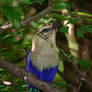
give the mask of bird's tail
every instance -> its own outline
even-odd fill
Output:
[[[40,92],[40,90],[36,88],[30,88],[30,92]]]

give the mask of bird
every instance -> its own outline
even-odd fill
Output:
[[[42,80],[48,83],[52,83],[53,80],[55,76],[58,69],[59,61],[59,57],[56,47],[56,31],[57,29],[56,24],[54,24],[52,25],[44,26],[44,27],[37,31],[37,32],[34,36],[32,40],[32,48],[29,52],[27,58],[27,70],[28,72],[33,74],[38,78],[41,80]],[[41,92],[40,90],[31,84],[29,84],[30,90],[30,92]]]

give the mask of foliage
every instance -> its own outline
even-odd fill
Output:
[[[32,4],[37,2],[41,4],[44,4],[42,3],[46,0],[22,0],[23,3],[28,4]]]
[[[79,58],[78,58],[74,56],[72,54],[70,58],[74,61],[75,61],[82,67],[88,69],[90,69],[89,62],[89,61]]]
[[[62,27],[60,28],[60,32],[68,33],[68,28],[70,27],[67,26]]]
[[[24,81],[20,81],[18,78],[14,77],[12,74],[8,73],[6,70],[0,70],[0,79],[2,79],[2,81],[11,82],[11,85],[0,84],[0,92],[16,92],[16,91],[19,91],[19,92],[25,92],[27,87],[28,88],[28,87]],[[7,75],[9,75],[7,76]],[[15,90],[16,90],[16,91]]]
[[[24,60],[24,57],[21,61],[15,62],[22,57],[23,57],[28,53],[29,49],[31,49],[33,35],[35,34],[35,30],[37,30],[41,28],[45,24],[50,23],[54,20],[60,21],[62,25],[61,26],[59,30],[61,32],[69,34],[68,33],[68,28],[67,24],[71,23],[72,24],[76,24],[80,25],[78,30],[77,31],[77,36],[82,38],[83,40],[85,36],[85,33],[92,33],[92,25],[88,24],[88,25],[81,24],[80,20],[85,21],[91,23],[92,23],[92,14],[87,13],[85,12],[81,12],[71,11],[71,3],[69,0],[68,2],[60,0],[53,0],[54,5],[53,6],[53,10],[51,10],[56,12],[51,12],[50,15],[49,13],[47,18],[45,15],[43,15],[39,18],[41,19],[32,22],[28,25],[21,27],[21,21],[25,19],[26,19],[26,12],[28,8],[32,9],[35,8],[35,4],[38,4],[43,5],[45,1],[45,0],[8,0],[0,0],[0,26],[5,25],[9,23],[12,23],[14,27],[15,28],[4,31],[0,31],[0,57],[2,57],[6,59],[11,62],[16,63],[24,68],[26,67]],[[22,81],[21,81],[13,76],[5,70],[0,69],[0,79],[8,81],[12,81],[10,82],[17,84],[14,86],[7,86],[2,84],[2,86],[0,83],[0,92],[8,92],[9,89],[9,92],[15,92],[15,88],[18,92],[25,92],[25,83]],[[88,61],[80,58],[77,58],[71,55],[72,61],[76,61],[81,67],[88,69],[90,68],[89,65]],[[57,74],[55,79],[53,83],[55,86],[60,87],[64,85],[64,86],[68,86],[66,82]],[[69,11],[65,14],[63,14],[61,13],[63,9],[67,9]],[[64,68],[63,64],[60,64],[59,70],[64,70]],[[62,24],[64,20],[68,20],[68,21],[65,26]],[[62,58],[60,57],[64,62],[65,57],[63,55]],[[86,0],[79,0],[84,2]],[[27,9],[24,8],[27,7]],[[15,30],[15,32],[12,31]],[[63,81],[62,83],[60,82]]]
[[[60,11],[63,9],[68,9],[69,11],[71,7],[71,3],[67,1],[68,2],[60,1],[56,1],[54,5],[53,9]]]
[[[85,32],[92,33],[92,25],[84,25],[80,30],[79,29],[77,33],[80,37],[84,38],[84,34]]]
[[[23,13],[21,9],[17,7],[5,5],[3,5],[2,10],[4,14],[7,18],[8,20],[12,21],[13,24],[16,29],[20,29],[20,23],[23,16]]]

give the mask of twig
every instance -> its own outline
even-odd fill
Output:
[[[71,62],[70,57],[71,56],[67,56],[63,49],[61,47],[60,50],[67,60],[67,61]]]
[[[79,84],[78,88],[79,92],[80,92],[80,90],[83,84],[83,82],[86,82],[84,81],[88,82],[88,80],[86,80],[86,76],[88,71],[88,68],[86,71],[79,74]]]
[[[86,71],[81,73],[82,72],[78,72],[78,76],[79,74],[78,78],[79,82],[77,83],[75,83],[69,80],[63,73],[58,70],[59,75],[63,77],[66,82],[70,84],[68,85],[72,85],[78,87],[79,92],[80,92],[80,90],[82,86],[82,85],[84,81],[87,85],[88,84],[89,87],[92,86],[92,83],[88,80],[86,79],[86,75],[88,71],[87,69]],[[70,56],[69,58],[61,47],[60,50],[69,62],[70,58]],[[71,62],[70,62],[68,63],[73,63]],[[92,90],[92,88],[89,89]]]

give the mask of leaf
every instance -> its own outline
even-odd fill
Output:
[[[15,41],[15,37],[9,36],[1,39],[3,40],[2,41],[6,42],[11,43],[11,41]]]
[[[0,3],[10,5],[12,5],[13,1],[14,0],[0,0]]]
[[[57,1],[57,3],[56,1],[53,7],[53,9],[61,11],[62,9],[66,9],[70,10],[71,6],[70,2]]]
[[[78,31],[77,34],[79,36],[82,38],[84,38],[84,32],[82,31]]]
[[[22,3],[29,4],[30,0],[21,0]]]
[[[68,33],[68,28],[70,27],[66,26],[63,26],[65,27],[61,27],[59,31],[62,32],[69,34]]]
[[[23,32],[19,32],[15,35],[22,37],[23,37]]]
[[[24,40],[23,43],[23,45],[30,45],[30,41],[28,40]]]
[[[0,52],[7,50],[7,48],[2,48],[1,47]]]
[[[22,3],[30,5],[37,2],[37,0],[21,0]]]
[[[72,55],[71,54],[71,58],[76,60],[78,63],[78,65],[79,63],[82,67],[87,68],[89,69],[90,67],[88,61],[83,59],[78,58]]]
[[[77,15],[88,16],[88,17],[92,17],[92,14],[91,14],[84,12],[76,12]]]
[[[81,17],[81,19],[89,22],[92,22],[92,18],[87,17],[89,18],[85,17]]]
[[[84,25],[78,32],[77,30],[77,35],[78,35],[83,38],[84,38],[84,34],[85,32],[92,33],[92,25]]]
[[[63,20],[67,19],[67,16],[63,16],[60,14],[54,13],[53,12],[52,17],[58,20],[60,20],[65,21]]]
[[[11,53],[1,53],[0,51],[0,56],[8,56],[6,57],[12,56]]]
[[[79,64],[83,67],[85,68],[89,68],[89,66],[88,61],[81,59],[77,59]]]
[[[15,35],[15,33],[10,33],[6,34],[4,37],[3,35],[3,39],[6,39],[7,38]]]
[[[36,3],[36,2],[41,4],[42,5],[45,0],[20,0],[24,3],[27,4],[31,4]]]
[[[9,21],[11,21],[16,29],[20,29],[20,24],[21,20],[24,15],[21,9],[17,7],[5,5],[4,4],[2,9],[4,14]]]
[[[75,19],[71,18],[67,20],[69,20],[69,22],[65,24],[67,25],[68,24],[70,23],[73,24],[79,20],[79,18],[73,18]]]
[[[44,23],[48,23],[48,20],[46,18],[42,18],[41,17],[40,22]]]
[[[42,5],[45,0],[36,0]]]

